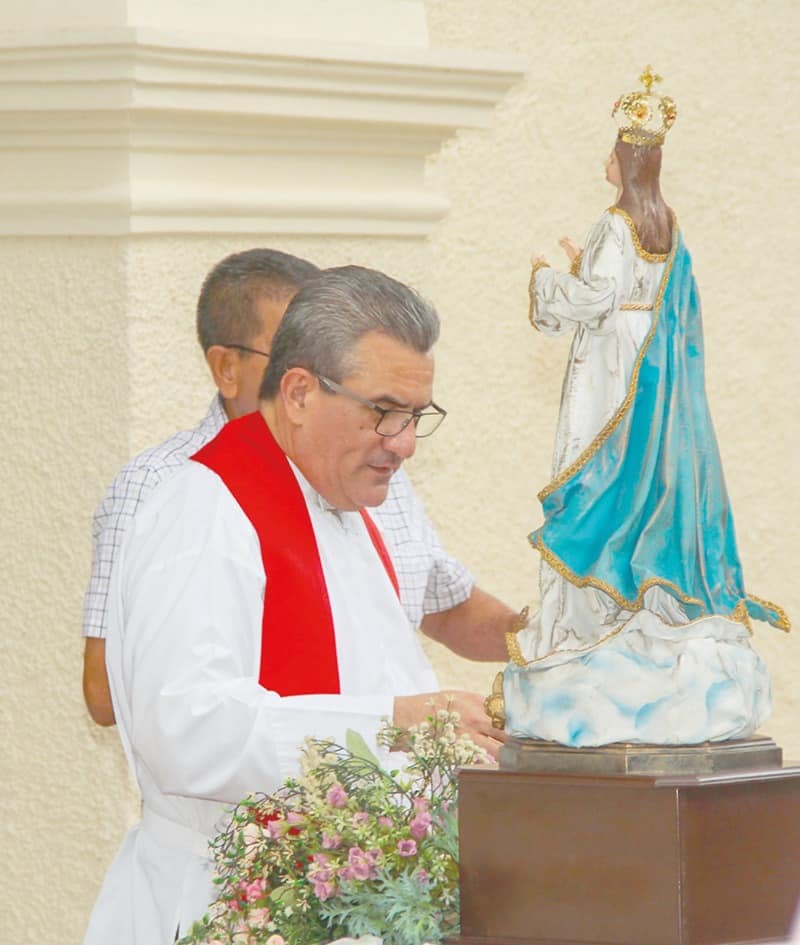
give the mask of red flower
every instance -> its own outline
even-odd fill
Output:
[[[255,822],[264,828],[270,823],[280,819],[280,813],[276,811],[266,812],[256,806],[253,810],[253,814]]]

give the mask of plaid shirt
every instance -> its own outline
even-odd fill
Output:
[[[213,400],[207,414],[195,429],[177,433],[158,446],[147,449],[126,464],[114,480],[96,509],[93,520],[93,550],[91,574],[84,599],[83,632],[84,636],[105,637],[110,577],[125,531],[139,507],[159,484],[166,480],[196,452],[220,431],[227,419],[219,396]],[[378,508],[369,510],[382,532],[397,572],[403,606],[411,623],[417,627],[425,614],[447,610],[463,602],[470,596],[474,580],[465,567],[445,552],[405,472],[401,469],[392,479],[386,501]]]

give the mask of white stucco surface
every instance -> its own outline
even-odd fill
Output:
[[[542,251],[560,266],[559,235],[580,239],[613,197],[601,169],[613,139],[610,105],[651,61],[680,110],[664,151],[663,190],[678,215],[694,260],[704,307],[709,395],[734,510],[748,589],[781,604],[796,622],[800,617],[800,588],[795,576],[800,519],[797,484],[800,321],[795,312],[793,267],[798,256],[798,111],[786,77],[797,76],[800,17],[794,2],[581,2],[568,8],[551,0],[426,0],[430,46],[517,53],[529,59],[529,74],[499,105],[492,128],[459,133],[428,166],[429,183],[449,197],[453,209],[430,239],[284,236],[279,233],[180,237],[0,239],[0,315],[5,352],[2,380],[2,565],[4,602],[1,817],[6,866],[0,942],[78,943],[101,878],[138,806],[115,731],[95,728],[86,715],[80,691],[80,609],[89,567],[91,511],[118,467],[130,454],[199,419],[212,393],[193,333],[194,301],[204,274],[224,254],[256,245],[274,245],[326,265],[355,262],[380,268],[417,286],[437,304],[444,323],[437,355],[436,397],[450,412],[443,429],[421,445],[409,469],[447,546],[467,563],[483,586],[518,608],[536,602],[538,562],[525,537],[541,520],[535,493],[547,480],[568,341],[544,338],[527,325],[529,255]],[[765,731],[783,746],[787,757],[800,759],[800,637],[758,626],[754,638],[774,677],[775,712]],[[443,683],[488,692],[496,666],[472,666],[431,646]]]

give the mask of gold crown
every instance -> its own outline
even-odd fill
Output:
[[[662,145],[677,116],[677,109],[673,100],[666,96],[660,96],[651,90],[654,84],[662,81],[661,76],[654,73],[649,65],[638,78],[644,87],[644,91],[635,91],[620,96],[615,103],[612,112],[619,126],[618,137],[628,143],[639,146],[654,147]]]

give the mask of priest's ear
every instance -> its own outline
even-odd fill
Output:
[[[295,366],[286,371],[280,380],[280,397],[289,420],[298,425],[302,424],[312,401],[318,395],[320,388],[319,382],[315,375],[303,367]]]
[[[215,384],[223,399],[227,401],[232,400],[238,396],[241,373],[241,358],[239,352],[235,349],[219,345],[212,345],[205,351],[205,356],[213,377]]]

